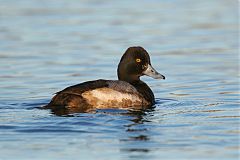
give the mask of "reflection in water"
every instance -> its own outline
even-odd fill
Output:
[[[149,152],[149,149],[137,148],[131,148],[129,149],[121,149],[121,151],[128,152]]]
[[[51,110],[51,113],[56,115],[59,116],[65,116],[73,114],[82,113],[87,113],[106,112],[110,111],[109,113],[111,113],[111,111],[115,111],[120,111],[120,115],[122,110],[125,113],[122,113],[122,114],[132,116],[130,115],[140,116],[137,118],[132,120],[133,122],[138,123],[139,123],[138,120],[139,122],[142,118],[142,115],[146,114],[144,113],[146,112],[150,112],[154,110],[154,106],[151,107],[146,109],[139,109],[131,108],[127,110],[111,109],[100,109],[100,110],[92,108],[88,109],[90,108],[86,106],[84,109],[84,107],[80,107],[76,108],[63,106],[57,106],[49,108],[48,107],[44,105],[43,107],[35,107],[39,109],[44,109]],[[124,111],[128,112],[126,114]],[[144,107],[142,108],[147,108],[145,107]]]
[[[85,109],[88,107],[84,108],[75,108],[69,107],[71,108],[67,108],[64,106],[57,106],[55,107],[49,108],[43,107],[39,107],[39,109],[47,109],[51,110],[51,113],[56,115],[57,116],[67,116],[77,113],[92,113],[96,112],[93,110]]]
[[[121,116],[128,117],[130,123],[128,124],[120,124],[118,125],[123,125],[124,128],[126,133],[120,137],[119,138],[119,142],[120,142],[122,147],[121,147],[120,151],[125,152],[149,152],[152,150],[144,146],[144,144],[138,144],[139,142],[142,143],[149,141],[150,139],[147,127],[143,127],[145,122],[149,122],[148,120],[144,118],[144,116],[152,114],[153,111],[154,113],[154,108],[146,110],[126,110],[110,109],[94,110],[86,112],[81,110],[69,110],[65,108],[60,108],[57,110],[51,110],[51,111],[54,115],[66,117],[72,117],[80,115],[85,113],[98,114],[102,114],[112,116]],[[135,143],[132,147],[131,143]]]
[[[132,117],[130,121],[134,123],[132,123],[127,125],[125,125],[126,131],[126,137],[122,137],[118,140],[121,142],[121,147],[120,151],[125,152],[136,153],[134,152],[140,153],[144,153],[149,152],[153,149],[152,148],[148,148],[148,146],[145,146],[151,139],[150,135],[152,134],[148,133],[148,128],[146,127],[144,127],[144,123],[148,122],[148,120],[143,117],[152,113],[150,112],[154,112],[154,110],[153,108],[146,111],[133,111],[126,114]]]

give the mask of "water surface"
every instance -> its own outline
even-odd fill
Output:
[[[43,0],[0,0],[0,7],[0,152],[0,159],[77,159],[134,159],[138,160],[143,159],[157,160],[162,159],[239,159],[239,94],[238,15],[237,1],[230,0],[192,1],[188,0],[176,1],[127,1],[78,1],[56,0],[51,1]],[[145,77],[141,78],[153,89],[157,102],[154,109],[144,112],[131,112],[119,110],[99,110],[93,113],[79,113],[62,116],[57,116],[48,110],[42,110],[35,108],[48,103],[54,93],[68,86],[82,82],[101,78],[108,79],[117,79],[116,72],[117,64],[127,47],[137,45],[142,46],[150,53],[153,66],[167,78],[164,82]]]

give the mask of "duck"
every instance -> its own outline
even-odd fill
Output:
[[[51,109],[56,112],[64,109],[64,112],[70,113],[79,112],[87,112],[92,110],[103,109],[135,109],[139,110],[143,109],[147,109],[155,104],[155,98],[153,92],[149,86],[139,78],[145,75],[151,77],[155,79],[165,79],[165,77],[154,69],[151,64],[150,57],[147,51],[143,47],[137,46],[133,47],[129,47],[122,56],[117,69],[118,80],[109,80],[101,79],[90,81],[85,82],[68,87],[56,93],[48,104],[43,107],[47,109]]]

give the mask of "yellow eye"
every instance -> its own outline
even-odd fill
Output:
[[[136,61],[136,62],[140,63],[138,62],[141,62],[141,59],[137,58]]]

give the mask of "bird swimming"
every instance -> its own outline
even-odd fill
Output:
[[[107,80],[101,79],[90,81],[85,82],[75,85],[66,88],[61,91],[57,92],[55,96],[51,100],[44,108],[51,109],[56,112],[57,111],[63,111],[68,113],[81,112],[87,112],[91,110],[102,109],[146,109],[150,107],[155,104],[155,98],[153,93],[149,86],[139,78],[144,75],[146,75],[156,79],[165,79],[165,76],[159,73],[152,67],[149,54],[144,48],[140,47],[129,47],[125,52],[122,57],[118,65],[117,72],[118,76],[118,80]]]

